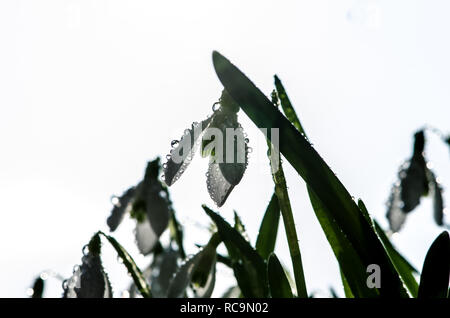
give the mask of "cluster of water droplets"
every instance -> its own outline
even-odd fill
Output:
[[[162,165],[164,172],[161,176],[161,179],[169,186],[178,180],[184,172],[192,160],[195,154],[195,150],[198,148],[199,141],[194,139],[197,137],[201,140],[200,136],[195,136],[195,134],[199,129],[204,130],[209,123],[211,119],[208,119],[200,123],[193,122],[190,129],[186,129],[180,139],[181,140],[172,140],[170,153],[166,155],[166,162]],[[188,142],[190,146],[190,150],[186,153],[182,153],[186,150],[182,147],[186,145],[185,138],[189,138]],[[181,162],[175,162],[174,159],[175,156],[182,158]]]

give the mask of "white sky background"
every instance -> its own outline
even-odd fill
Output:
[[[219,50],[252,79],[268,96],[273,88],[273,74],[279,75],[315,147],[354,196],[363,199],[374,217],[385,225],[385,202],[400,163],[411,154],[413,132],[426,123],[448,131],[450,95],[449,1],[248,1],[58,1],[1,1],[0,9],[0,297],[24,297],[35,276],[45,269],[52,269],[69,278],[73,265],[80,263],[82,247],[97,229],[106,230],[106,219],[111,208],[110,195],[118,194],[141,179],[148,159],[168,153],[171,139],[177,139],[191,122],[205,119],[221,92],[221,85],[216,76],[211,61],[211,50]],[[298,231],[308,289],[327,295],[329,286],[333,286],[343,296],[337,263],[311,208],[303,182],[286,161],[285,170]],[[240,112],[240,119],[254,149],[246,175],[219,212],[230,221],[235,208],[241,216],[253,242],[273,188],[262,136],[244,114]],[[205,244],[209,234],[194,222],[208,226],[209,220],[200,207],[203,202],[213,207],[206,190],[207,160],[197,156],[185,174],[170,190],[178,216],[186,226],[187,250],[195,253],[194,243]],[[428,247],[441,230],[432,221],[431,202],[427,198],[408,220],[405,228],[393,241],[417,268],[421,268]],[[444,185],[450,185],[449,151],[435,136],[428,136],[427,154]],[[116,292],[127,286],[128,276],[109,247],[105,247],[105,263]],[[131,221],[123,224],[115,235],[144,267],[149,261],[136,255]],[[283,263],[291,266],[284,230],[280,227],[277,251]],[[46,296],[60,297],[60,282],[49,279]],[[222,268],[217,290],[221,291],[231,283],[230,272]]]

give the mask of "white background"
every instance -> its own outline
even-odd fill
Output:
[[[204,119],[222,92],[211,62],[211,50],[219,50],[250,77],[268,96],[273,88],[273,74],[280,76],[314,146],[337,174],[353,196],[362,198],[373,216],[385,226],[385,203],[400,163],[411,154],[413,132],[426,123],[448,132],[450,95],[449,2],[442,1],[131,1],[0,1],[0,297],[24,297],[34,278],[43,270],[50,269],[70,277],[73,265],[80,263],[82,247],[97,229],[106,230],[106,218],[111,208],[110,195],[120,193],[143,177],[146,161],[169,152],[171,139],[176,139],[191,122]],[[337,264],[312,210],[302,180],[286,162],[286,174],[298,230],[308,290],[326,296],[331,285],[343,296]],[[273,188],[262,137],[243,113],[240,118],[254,150],[247,173],[219,212],[230,221],[235,208],[241,216],[253,242]],[[205,176],[207,161],[198,156],[183,176],[171,189],[178,216],[186,226],[187,250],[195,252],[195,243],[205,244],[209,233],[202,227],[210,223],[201,208],[202,203],[214,206],[206,191]],[[441,230],[432,221],[431,201],[427,199],[411,215],[404,229],[393,241],[410,261],[420,270],[428,247]],[[444,186],[450,184],[449,151],[436,136],[428,135],[427,154]],[[118,296],[130,279],[109,247],[105,247],[105,263]],[[133,240],[133,224],[130,220],[121,226],[116,236],[144,267],[149,260],[138,256]],[[284,231],[280,226],[277,253],[285,265],[291,266]],[[229,272],[221,267],[216,296],[233,282]],[[57,297],[61,295],[60,281],[49,279],[46,296]]]

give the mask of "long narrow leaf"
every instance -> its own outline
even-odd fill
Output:
[[[368,289],[365,283],[366,271],[362,261],[355,251],[354,248],[337,224],[333,215],[321,202],[319,198],[315,195],[313,190],[307,185],[308,192],[313,209],[323,229],[337,259],[339,263],[341,271],[341,276],[345,292],[348,297],[375,297],[379,295],[378,291],[372,289]],[[306,134],[281,82],[277,76],[275,76],[275,84],[282,108],[286,116],[289,120],[306,139]]]
[[[383,288],[379,289],[380,296],[390,297],[408,297],[399,276],[389,258],[376,234],[359,209],[348,192],[329,167],[301,133],[280,113],[260,90],[239,70],[218,52],[213,52],[213,62],[217,75],[227,91],[254,123],[257,127],[269,129],[274,128],[279,128],[279,149],[286,158],[315,193],[325,207],[333,216],[340,229],[354,247],[366,268],[371,264],[380,265]]]
[[[268,277],[271,295],[274,298],[293,298],[292,290],[289,282],[286,276],[286,274],[283,268],[275,254],[271,254],[269,258],[268,265]]]
[[[135,284],[143,297],[148,298],[152,297],[149,285],[147,283],[141,271],[136,264],[133,259],[129,254],[113,237],[109,236],[102,232],[99,232],[99,234],[103,235],[113,247],[116,251],[118,255],[123,261],[123,263],[132,277]]]
[[[450,239],[448,231],[444,231],[434,241],[428,251],[426,256],[421,274],[421,277],[418,292],[418,298],[446,298],[448,293],[450,269]]]
[[[266,263],[258,253],[240,233],[223,219],[222,217],[204,205],[203,208],[216,225],[220,236],[227,248],[233,261],[233,267],[237,281],[245,297],[268,297],[268,285],[266,275]]]
[[[416,298],[418,291],[418,284],[413,274],[418,271],[399,253],[392,244],[379,224],[375,220],[374,222],[375,228],[387,252],[399,274],[413,297]]]
[[[278,232],[278,228],[280,216],[280,210],[278,200],[276,195],[274,192],[265,213],[262,221],[260,227],[255,247],[258,252],[264,259],[268,259],[269,256],[274,250]]]

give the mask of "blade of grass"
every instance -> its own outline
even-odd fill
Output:
[[[337,259],[341,269],[341,277],[346,295],[353,297],[375,297],[380,294],[376,290],[368,289],[365,283],[366,271],[362,261],[356,253],[352,245],[340,229],[336,222],[334,217],[321,202],[319,198],[315,195],[313,190],[307,185],[308,192],[313,209],[323,229]],[[274,79],[276,89],[283,111],[288,119],[306,139],[306,134],[282,84],[279,78],[275,74]]]
[[[280,210],[278,200],[276,195],[274,192],[265,213],[262,221],[260,227],[255,247],[256,249],[263,258],[267,260],[270,255],[274,250],[277,236],[280,216]]]
[[[417,297],[418,289],[418,284],[413,274],[418,271],[399,253],[392,244],[382,228],[375,220],[374,222],[375,228],[377,233],[381,240],[386,250],[394,265],[410,293],[415,298]]]
[[[260,90],[239,70],[218,52],[213,52],[213,62],[217,75],[227,91],[254,123],[258,127],[268,129],[279,128],[279,150],[316,194],[320,201],[333,216],[337,224],[354,248],[366,268],[371,264],[376,264],[380,266],[384,287],[379,289],[380,296],[391,297],[408,297],[399,276],[389,258],[376,234],[371,227],[346,189],[328,166],[300,132],[280,113]]]
[[[281,162],[280,160],[271,160],[273,151],[275,151],[273,146],[268,139],[268,145],[270,152],[269,158],[273,179],[275,186],[275,193],[278,199],[279,204],[288,243],[291,258],[298,297],[303,298],[308,298],[307,290],[306,286],[301,255],[298,241],[298,236],[296,230],[291,206],[284,173]]]
[[[218,232],[228,251],[232,260],[234,272],[240,288],[245,297],[267,297],[269,293],[267,278],[267,267],[265,262],[255,249],[250,244],[238,231],[229,224],[219,215],[203,204],[203,209],[216,225]]]
[[[346,299],[347,298],[354,298],[354,296],[350,287],[348,283],[346,278],[343,273],[341,269],[340,272],[341,278],[343,285],[343,287]]]
[[[274,76],[274,81],[276,89],[283,111],[287,118],[295,127],[298,131],[306,136],[306,134],[294,109],[289,99],[285,89],[277,75]]]
[[[136,286],[141,294],[145,298],[151,298],[152,296],[151,292],[150,287],[146,281],[141,271],[132,258],[128,252],[112,237],[100,231],[99,230],[98,234],[106,238],[107,240],[112,246],[116,251],[118,255],[123,261],[123,263],[127,269],[131,276]]]
[[[418,292],[418,298],[446,298],[448,293],[450,268],[450,239],[448,231],[444,231],[438,236],[432,244],[427,253],[422,270]]]
[[[272,298],[293,298],[292,290],[283,268],[275,254],[271,254],[269,258],[268,265],[268,278],[270,290]]]

